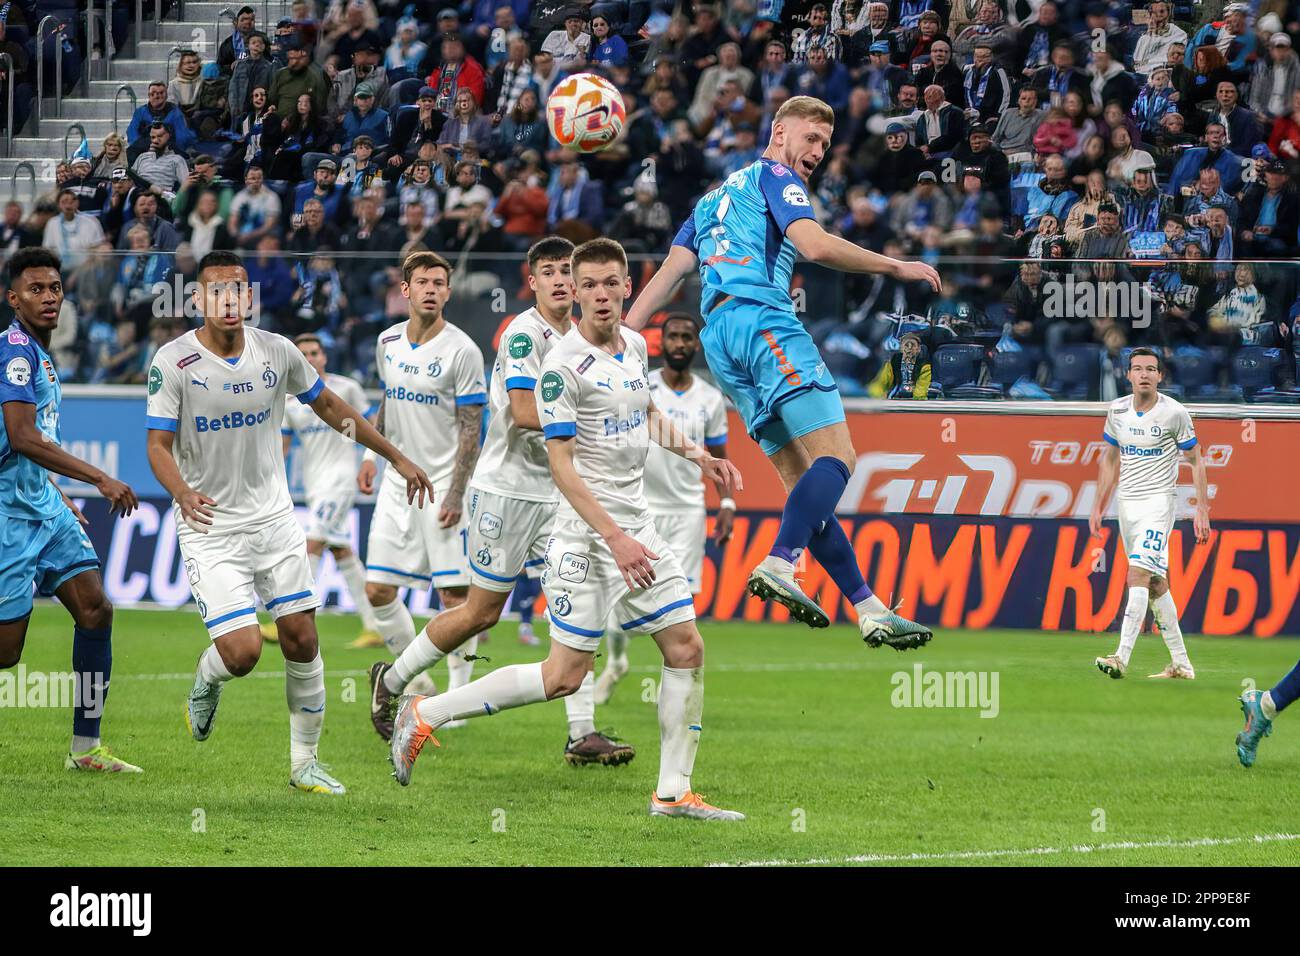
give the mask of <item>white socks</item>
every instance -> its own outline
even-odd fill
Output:
[[[578,689],[571,695],[564,698],[565,709],[569,725],[569,736],[571,740],[577,740],[595,731],[594,674],[589,670],[584,677]]]
[[[453,691],[467,685],[471,680],[473,669],[473,661],[465,658],[474,656],[478,645],[479,635],[475,635],[467,640],[457,649],[446,655],[446,661],[448,672],[448,692]]]
[[[435,646],[425,631],[408,644],[392,667],[384,675],[384,686],[392,693],[401,694],[418,674],[419,675],[444,657],[445,653]]]
[[[691,776],[700,739],[703,695],[703,668],[682,669],[665,666],[662,669],[658,706],[661,751],[659,776],[656,793],[662,801],[677,801],[691,789]]]
[[[889,609],[874,593],[853,606],[861,623],[864,618],[878,618],[888,613]]]
[[[1185,648],[1178,617],[1177,609],[1170,592],[1166,590],[1163,594],[1153,600],[1151,604],[1162,637],[1169,651],[1173,663],[1184,667],[1191,671],[1192,666]]]
[[[102,743],[100,737],[88,737],[73,735],[70,742],[70,754],[77,754],[84,753],[97,747]]]
[[[1276,718],[1277,714],[1276,706],[1271,695],[1271,691],[1266,691],[1260,697],[1260,706],[1265,718],[1271,721]]]
[[[616,673],[626,673],[629,668],[629,662],[627,656],[627,648],[629,641],[628,635],[620,629],[611,629],[606,631],[606,646],[608,653],[607,668],[613,668]]]
[[[286,698],[290,714],[291,768],[295,772],[315,760],[323,722],[326,697],[323,661],[319,652],[313,661],[305,663],[285,660],[286,685]]]
[[[336,565],[353,600],[365,630],[378,633],[378,626],[375,613],[366,596],[365,587],[365,569],[357,555],[353,553],[343,559],[336,559]]]
[[[200,657],[198,665],[198,676],[208,684],[216,684],[231,680],[234,676],[228,671],[214,643],[210,645]]]
[[[425,699],[419,703],[417,710],[421,719],[436,728],[449,721],[495,714],[500,711],[546,700],[541,662],[501,667],[457,690]]]
[[[373,606],[373,612],[376,631],[380,634],[387,648],[394,657],[400,655],[407,646],[411,644],[416,634],[415,625],[409,610],[399,597],[387,605]]]
[[[1128,588],[1128,599],[1122,623],[1120,644],[1116,654],[1127,667],[1147,612],[1149,600],[1149,588],[1136,586]]]

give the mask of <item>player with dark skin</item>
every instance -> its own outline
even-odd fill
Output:
[[[3,403],[4,426],[13,452],[27,458],[51,472],[91,485],[110,503],[112,512],[125,517],[138,507],[137,495],[129,486],[67,452],[40,431],[36,422],[36,406],[25,402],[12,401]],[[57,327],[64,294],[60,271],[52,267],[26,268],[7,292],[7,300],[24,330],[48,352],[52,334]],[[89,568],[56,588],[55,595],[69,612],[78,627],[93,630],[107,628],[112,624],[113,608],[104,592],[101,575],[97,568]],[[21,657],[30,617],[0,624],[0,669],[15,666]],[[60,491],[66,503],[82,525],[88,524],[79,509]]]

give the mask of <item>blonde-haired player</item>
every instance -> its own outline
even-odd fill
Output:
[[[1103,434],[1108,446],[1100,459],[1097,493],[1090,519],[1091,534],[1098,535],[1110,497],[1118,485],[1117,505],[1121,542],[1128,559],[1128,599],[1122,623],[1120,645],[1114,654],[1096,659],[1096,667],[1116,680],[1124,677],[1149,606],[1171,656],[1171,663],[1153,678],[1194,679],[1194,671],[1184,645],[1175,604],[1168,588],[1168,546],[1174,518],[1178,463],[1185,454],[1192,466],[1196,497],[1194,530],[1198,544],[1208,540],[1210,528],[1206,467],[1187,408],[1157,390],[1161,377],[1160,358],[1154,350],[1140,346],[1130,351],[1128,377],[1133,394],[1114,400],[1108,408]]]
[[[543,580],[553,640],[545,662],[502,667],[459,690],[433,697],[405,696],[395,721],[391,751],[395,777],[406,786],[415,761],[438,727],[453,719],[479,717],[572,693],[583,683],[612,611],[627,632],[652,634],[664,657],[658,704],[661,745],[659,778],[648,809],[652,815],[738,821],[744,815],[708,805],[692,790],[692,773],[702,725],[703,647],[685,574],[650,520],[643,485],[645,457],[651,437],[696,462],[705,477],[738,488],[740,475],[729,461],[715,458],[685,438],[650,400],[645,340],[619,323],[630,285],[623,247],[609,239],[595,239],[574,250],[573,273],[582,319],[546,358],[536,390],[551,471],[562,497],[546,552]]]

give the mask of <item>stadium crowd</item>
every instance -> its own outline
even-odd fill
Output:
[[[373,335],[405,311],[395,281],[400,252],[427,247],[452,257],[475,293],[520,286],[518,255],[543,234],[616,237],[633,253],[661,255],[700,194],[761,155],[775,110],[793,94],[819,96],[838,113],[831,149],[810,185],[818,220],[849,240],[890,255],[921,257],[941,268],[942,293],[876,276],[835,278],[801,266],[797,301],[846,393],[898,397],[1112,397],[1123,392],[1122,350],[1140,343],[1160,348],[1184,397],[1297,399],[1293,326],[1300,312],[1300,199],[1295,188],[1300,165],[1300,3],[1064,0],[729,1],[725,6],[655,0],[477,0],[453,6],[395,0],[296,1],[275,25],[258,22],[260,8],[240,7],[219,50],[181,52],[172,77],[157,76],[125,132],[77,151],[30,211],[10,201],[0,223],[0,252],[42,243],[62,255],[69,301],[56,346],[64,376],[70,381],[139,382],[155,349],[185,328],[156,289],[177,289],[209,249],[238,249],[259,285],[262,322],[286,334],[317,331],[334,349],[336,368],[373,382]],[[600,71],[621,89],[629,116],[624,138],[608,151],[581,157],[557,147],[546,128],[545,98],[567,73]],[[0,10],[0,47],[15,51],[16,83],[30,85],[37,52],[4,36],[5,11],[38,18],[41,0]]]

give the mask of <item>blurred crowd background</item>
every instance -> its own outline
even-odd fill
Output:
[[[55,355],[67,382],[140,383],[156,348],[187,328],[179,291],[207,250],[239,250],[259,288],[259,322],[288,336],[312,330],[328,342],[333,368],[372,383],[375,333],[405,315],[397,267],[404,252],[428,247],[456,262],[455,296],[447,314],[488,349],[505,318],[530,304],[521,253],[541,235],[613,236],[634,256],[634,282],[643,284],[700,195],[762,155],[775,111],[790,95],[816,95],[838,113],[831,151],[810,184],[817,216],[826,228],[875,251],[930,260],[945,278],[941,293],[877,276],[842,276],[801,264],[795,300],[846,394],[899,398],[1110,398],[1124,393],[1123,351],[1140,343],[1161,349],[1171,391],[1186,399],[1298,402],[1293,326],[1300,312],[1300,59],[1300,2],[970,0],[685,3],[660,0],[405,2],[295,0],[274,24],[261,21],[263,6],[232,8],[231,30],[217,49],[178,50],[172,76],[157,76],[123,133],[80,147],[31,201],[10,200],[0,223],[0,256],[24,245],[44,244],[62,255],[68,296]],[[607,151],[583,157],[561,150],[548,134],[543,104],[561,77],[579,71],[603,73],[621,90],[629,115],[624,139]],[[51,56],[34,46],[32,24],[67,0],[15,1],[0,6],[0,50],[8,51],[19,103]],[[78,81],[76,36],[64,48],[66,83]],[[115,28],[131,30],[129,4],[114,5]],[[693,312],[699,300],[688,287],[678,305]]]

